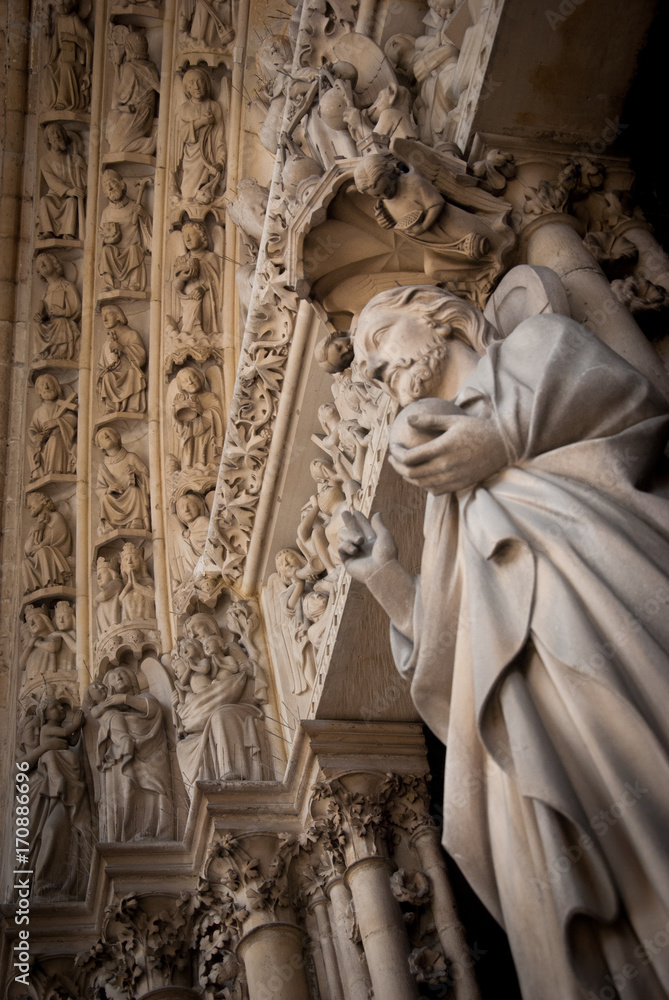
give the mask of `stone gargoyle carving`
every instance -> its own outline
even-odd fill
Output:
[[[371,521],[354,511],[340,535],[340,554],[350,575],[367,586],[390,615],[393,653],[400,673],[410,679],[413,702],[430,727],[450,748],[446,759],[444,843],[475,890],[487,901],[508,933],[523,995],[540,996],[547,976],[568,993],[611,976],[623,961],[634,962],[639,923],[669,892],[664,863],[664,818],[668,810],[667,715],[656,708],[668,699],[669,505],[652,479],[665,447],[669,422],[665,401],[643,376],[586,329],[562,314],[528,315],[503,338],[474,306],[440,289],[407,286],[379,293],[360,313],[354,338],[357,363],[404,407],[391,429],[390,454],[393,467],[409,482],[428,491],[421,577],[413,578],[399,565],[394,540],[377,515]],[[639,996],[656,988],[660,956],[645,952],[647,964],[635,964]],[[575,924],[602,946],[588,950],[588,968],[568,943]],[[619,802],[615,823],[598,821],[614,804]],[[450,808],[451,794],[459,795],[463,808]]]
[[[261,665],[253,660],[227,629],[221,630],[213,616],[205,613],[197,613],[186,620],[183,636],[169,658],[174,676],[173,705],[181,736],[177,746],[177,755],[186,786],[189,793],[196,779],[260,779],[268,777],[264,714],[261,706],[265,697],[267,683]]]
[[[42,401],[33,414],[28,430],[29,452],[31,469],[30,480],[34,481],[51,474],[71,474],[76,470],[77,397],[73,391],[65,398],[62,388],[57,378],[50,374],[41,374],[35,381],[35,388]]]
[[[47,696],[32,713],[27,714],[20,728],[19,741],[21,760],[29,765],[31,848],[29,858],[34,873],[33,894],[38,898],[61,899],[82,899],[85,893],[90,867],[93,834],[88,787],[84,765],[81,733],[86,720],[82,710],[72,708],[65,700]]]
[[[116,170],[109,168],[103,172],[101,186],[109,202],[101,213],[100,232],[102,243],[99,262],[99,269],[104,290],[115,290],[145,291],[147,283],[145,257],[151,251],[152,220],[148,210],[140,203],[146,184],[152,183],[151,178],[145,178],[138,183],[138,192],[134,202],[127,196],[127,183]]]
[[[146,391],[147,379],[143,370],[147,360],[147,352],[140,334],[130,328],[124,311],[118,305],[105,305],[101,311],[103,324],[108,334],[100,354],[97,370],[97,389],[100,400],[106,413],[119,412],[143,413],[146,409]]]
[[[116,529],[128,528],[150,530],[149,487],[149,473],[145,463],[135,454],[124,449],[120,433],[114,426],[103,426],[95,434],[95,444],[102,451],[104,458],[98,467],[96,490],[99,501],[99,533],[104,534]]]
[[[157,99],[160,89],[160,80],[157,68],[148,55],[148,45],[145,31],[141,29],[132,30],[125,24],[117,24],[112,27],[109,43],[115,73],[111,109],[107,124],[107,139],[111,153],[134,153],[153,155],[156,148],[156,137],[154,126]]]
[[[30,530],[24,547],[23,576],[23,593],[29,593],[46,587],[67,585],[72,578],[72,569],[70,565],[70,557],[72,553],[72,536],[64,516],[57,510],[53,500],[44,493],[36,491],[28,494],[26,498],[26,505],[34,522]]]
[[[87,185],[87,164],[78,151],[79,136],[75,133],[69,134],[61,123],[49,123],[44,130],[47,152],[42,155],[39,162],[41,176],[47,188],[47,192],[39,198],[38,227],[38,238],[42,240],[51,238],[78,239],[83,240],[85,228],[85,201]]]
[[[91,10],[90,0],[59,0],[54,20],[42,83],[44,108],[74,112],[87,111],[90,100],[91,73],[93,57],[93,40],[90,32],[84,22]]]
[[[393,154],[373,153],[363,157],[355,168],[354,179],[358,191],[376,198],[374,212],[378,225],[401,234],[424,250],[424,272],[430,279],[446,282],[483,305],[494,279],[501,271],[503,254],[514,243],[514,235],[504,220],[509,208],[488,193],[458,181],[437,153],[411,140],[395,139],[393,148],[402,152],[406,161]],[[421,173],[410,165],[412,161],[421,163]]]
[[[76,358],[80,333],[79,323],[81,316],[81,297],[74,283],[65,277],[62,261],[54,253],[44,252],[36,257],[35,268],[37,273],[45,282],[47,287],[39,308],[34,318],[42,342],[46,345],[38,354],[37,359],[51,359],[72,360]]]
[[[204,68],[198,67],[189,69],[184,74],[182,84],[184,98],[176,113],[176,157],[172,180],[172,194],[176,198],[202,206],[209,206],[214,202],[221,189],[224,178],[226,158],[226,147],[223,114],[220,104],[212,98],[210,76]]]
[[[93,765],[100,775],[99,815],[100,839],[106,841],[125,841],[143,839],[169,839],[172,833],[172,799],[169,756],[162,709],[159,701],[147,690],[141,690],[136,672],[126,665],[109,670],[102,681],[89,685],[83,702],[89,719],[96,721],[96,747]]]

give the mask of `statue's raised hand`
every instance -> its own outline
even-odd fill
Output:
[[[360,511],[342,512],[343,525],[338,534],[338,549],[339,555],[348,573],[357,581],[367,584],[372,575],[388,563],[397,560],[397,547],[393,537],[383,523],[379,513],[373,515],[371,522]]]
[[[508,458],[501,434],[493,418],[468,416],[454,404],[441,400],[425,399],[411,404],[398,416],[391,430],[390,441],[390,463],[397,472],[410,483],[436,495],[463,490],[483,482],[506,466]]]

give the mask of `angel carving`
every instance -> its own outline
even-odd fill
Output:
[[[424,272],[430,278],[440,282],[445,281],[475,296],[488,290],[493,278],[501,268],[501,254],[513,243],[513,234],[503,220],[510,207],[475,187],[471,179],[455,175],[442,157],[422,144],[409,139],[395,139],[392,149],[401,155],[374,152],[362,158],[355,169],[354,179],[358,192],[375,197],[374,216],[381,227],[395,230],[424,249]],[[422,173],[409,165],[419,151]],[[479,215],[453,202],[458,201],[479,210]]]

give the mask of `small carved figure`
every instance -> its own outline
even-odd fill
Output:
[[[130,542],[126,542],[122,550],[120,566],[121,574],[124,586],[119,595],[122,611],[122,620],[127,621],[141,619],[151,619],[155,617],[155,588],[140,548]]]
[[[177,112],[176,131],[176,168],[173,175],[173,193],[185,201],[193,201],[201,205],[211,205],[223,180],[226,158],[226,148],[223,115],[220,105],[211,96],[211,85],[208,73],[203,68],[191,68],[186,71],[183,78],[184,100]]]
[[[564,983],[567,995],[609,977],[626,961],[633,962],[640,924],[653,912],[664,912],[669,889],[663,836],[669,785],[667,716],[656,708],[669,698],[669,618],[665,612],[669,591],[668,502],[656,470],[662,467],[668,425],[667,404],[646,378],[583,326],[560,314],[531,315],[502,339],[477,308],[441,289],[408,286],[380,292],[361,312],[355,332],[356,361],[405,408],[390,433],[391,464],[406,480],[428,492],[421,577],[412,577],[399,565],[395,543],[377,514],[371,522],[355,511],[340,535],[340,553],[350,575],[366,585],[390,615],[393,655],[422,717],[449,747],[446,758],[444,844],[481,898],[489,899],[508,932],[523,996],[541,996],[541,982]],[[634,988],[640,997],[652,992],[666,969],[665,956],[648,955]],[[613,787],[644,790],[613,824],[596,822],[611,806]],[[554,879],[546,877],[546,860],[564,857],[587,829],[588,847]],[[568,946],[576,925],[592,941],[586,953]],[[448,809],[449,790],[466,789],[467,808]],[[653,615],[633,611],[653,604]]]
[[[56,377],[50,374],[42,374],[35,380],[35,387],[42,401],[33,414],[28,430],[28,437],[30,445],[31,482],[49,474],[59,474],[74,473],[76,468],[76,449],[77,407],[76,394],[72,393],[64,400],[62,388]]]
[[[438,277],[447,265],[450,273],[459,264],[468,265],[483,258],[490,251],[490,241],[484,230],[489,228],[486,223],[471,213],[447,203],[435,186],[411,167],[407,167],[394,157],[388,154],[374,153],[362,158],[355,170],[354,179],[359,192],[376,197],[375,216],[382,227],[396,229],[412,240],[425,248],[425,270],[428,275]]]
[[[330,333],[322,340],[317,342],[314,352],[314,356],[320,368],[329,374],[333,374],[344,371],[350,367],[354,357],[352,341],[348,333],[335,331]]]
[[[24,759],[37,772],[31,812],[31,860],[35,875],[33,889],[35,896],[55,898],[82,898],[85,892],[90,866],[92,830],[88,792],[81,753],[81,731],[86,719],[80,709],[72,711],[64,701],[49,697],[38,710],[36,720],[39,727],[38,745],[34,747],[24,742],[25,754]]]
[[[148,45],[145,31],[141,29],[130,30],[126,25],[116,25],[113,30],[111,47],[115,66],[115,78],[112,96],[112,108],[107,130],[110,152],[138,153],[151,155],[155,153],[156,143],[154,125],[157,97],[160,90],[160,78],[156,66],[148,56]]]
[[[137,198],[133,203],[127,195],[127,184],[116,170],[106,168],[102,177],[102,188],[109,201],[101,216],[100,231],[102,239],[99,267],[105,289],[125,289],[139,291],[145,290],[147,284],[145,256],[150,253],[152,233],[152,221],[148,210],[142,206],[141,201],[144,188],[151,181],[148,177],[139,183]]]
[[[49,123],[45,129],[45,139],[48,152],[42,155],[39,164],[42,177],[47,187],[47,193],[39,198],[38,239],[56,238],[83,239],[85,228],[85,201],[87,182],[87,167],[84,159],[73,147],[73,139],[60,123]]]
[[[241,233],[246,249],[255,261],[262,235],[268,202],[269,192],[268,188],[259,184],[255,177],[244,177],[238,182],[236,198],[228,205],[228,214]]]
[[[75,360],[80,331],[78,323],[81,317],[81,299],[78,291],[74,284],[64,277],[63,265],[55,253],[39,253],[35,263],[35,268],[40,277],[46,282],[47,287],[39,309],[34,317],[41,339],[47,346],[39,353],[38,358]]]
[[[381,90],[373,104],[367,110],[367,114],[374,127],[374,132],[381,135],[387,136],[391,139],[395,137],[406,138],[418,138],[418,130],[411,113],[411,94],[407,88],[393,82]]]
[[[56,13],[54,28],[43,80],[45,108],[69,111],[84,111],[88,108],[90,99],[90,82],[93,54],[93,39],[84,22],[75,10],[79,5],[79,0],[60,0]]]
[[[423,20],[426,27],[426,33],[416,39],[412,68],[413,73],[420,90],[414,109],[421,129],[421,137],[424,141],[437,143],[443,138],[448,126],[451,114],[457,106],[459,95],[454,87],[460,50],[448,36],[447,31],[456,7],[454,0],[427,0],[430,9]]]
[[[102,308],[102,320],[107,332],[107,339],[101,351],[97,371],[97,384],[99,396],[106,412],[126,412],[143,413],[146,409],[146,391],[147,379],[143,370],[147,359],[147,354],[142,338],[138,332],[130,328],[125,314],[118,305],[107,305]]]
[[[274,153],[277,149],[279,133],[287,93],[291,83],[292,55],[292,47],[288,38],[280,35],[268,35],[261,44],[256,55],[256,63],[259,78],[265,82],[259,93],[260,100],[267,106],[267,113],[259,134],[260,141],[264,147]]]
[[[57,672],[76,673],[76,619],[73,605],[67,601],[58,601],[53,611],[53,622],[55,629],[53,636],[58,638],[61,642],[57,660]]]
[[[311,624],[303,605],[303,598],[307,592],[306,581],[314,579],[314,571],[305,557],[295,549],[286,548],[279,551],[275,557],[276,577],[272,579],[270,585],[275,594],[279,613],[278,625],[285,637],[292,692],[299,696],[312,688],[316,675],[315,650],[308,637],[308,630]]]
[[[179,16],[179,42],[182,50],[218,51],[228,45],[234,39],[235,33],[229,23],[229,0],[182,0]]]
[[[115,626],[121,623],[122,615],[120,596],[124,586],[116,561],[99,557],[97,561],[96,572],[99,592],[94,599],[99,635],[103,634]]]
[[[118,528],[128,528],[150,530],[149,496],[149,477],[148,470],[144,463],[135,453],[129,452],[123,447],[121,436],[116,428],[105,425],[96,432],[95,443],[105,457],[98,469],[96,491],[100,503],[99,530],[102,534]]]
[[[24,644],[19,663],[20,667],[25,670],[22,686],[29,687],[41,678],[56,673],[58,665],[58,656],[61,646],[61,640],[55,633],[54,626],[46,608],[29,605],[25,609],[25,623]]]
[[[176,515],[182,527],[179,538],[175,546],[176,552],[174,567],[175,579],[180,585],[190,578],[199,558],[203,554],[209,526],[209,514],[204,499],[199,495],[192,493],[187,493],[178,498],[176,505]]]
[[[336,549],[336,541],[342,509],[346,506],[346,495],[342,488],[342,478],[335,470],[332,463],[328,460],[315,459],[311,462],[310,469],[313,478],[317,484],[317,491],[303,507],[301,520],[297,536],[298,546],[308,560],[313,574],[317,574],[325,571],[329,576],[335,573],[339,560]]]
[[[191,337],[211,336],[220,332],[222,309],[221,280],[221,257],[208,249],[208,235],[204,223],[195,220],[183,223],[182,236],[186,252],[176,259],[174,269],[174,282],[180,314],[177,320],[168,317],[172,327],[183,335]]]
[[[263,759],[266,753],[263,713],[259,707],[255,693],[254,665],[240,645],[222,634],[212,615],[198,613],[187,620],[184,629],[190,644],[186,649],[180,643],[172,657],[179,656],[183,662],[175,666],[183,679],[187,668],[191,671],[188,684],[181,680],[183,700],[178,693],[173,702],[183,737],[176,746],[179,762],[188,792],[197,778],[240,779],[257,779],[262,777]],[[210,654],[205,653],[205,644]]]
[[[159,701],[148,691],[141,691],[135,671],[122,665],[110,671],[104,677],[104,699],[98,702],[99,693],[95,692],[89,714],[99,722],[95,763],[101,775],[100,838],[109,841],[125,841],[148,838],[168,839],[172,831],[172,811],[169,756],[162,711]]]
[[[192,367],[186,367],[177,373],[176,382],[177,391],[172,402],[172,414],[174,430],[180,446],[180,452],[177,461],[182,470],[192,468],[199,465],[208,467],[216,464],[219,460],[223,441],[223,419],[221,405],[215,394],[207,390],[205,378],[200,371]]]
[[[68,558],[72,552],[72,537],[64,516],[56,510],[53,500],[45,494],[40,492],[28,493],[26,504],[35,523],[31,529],[24,547],[23,577],[24,593],[28,593],[45,587],[66,585],[71,579],[72,573]]]

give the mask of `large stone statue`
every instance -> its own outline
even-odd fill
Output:
[[[35,380],[35,387],[42,401],[33,414],[28,431],[30,446],[31,482],[49,474],[68,474],[75,472],[76,462],[76,446],[77,412],[76,394],[72,393],[64,400],[62,388],[56,377],[50,374],[42,374]]]
[[[39,359],[51,359],[72,360],[76,358],[80,331],[79,322],[81,315],[81,297],[74,283],[65,277],[62,261],[53,253],[40,253],[36,259],[35,268],[37,273],[45,282],[47,287],[39,308],[34,317],[40,337],[46,346],[38,354]]]
[[[157,699],[147,691],[141,691],[135,672],[130,667],[122,666],[107,672],[102,685],[96,683],[89,688],[92,704],[89,710],[91,717],[98,720],[96,765],[101,774],[100,824],[100,838],[109,841],[122,841],[145,838],[170,838],[172,827],[172,812],[169,758],[162,709]]]
[[[412,681],[412,697],[421,715],[447,746],[443,842],[485,904],[508,933],[524,997],[555,996],[573,998],[594,995],[629,962],[636,972],[624,995],[635,998],[664,997],[669,993],[669,952],[643,946],[669,919],[669,878],[665,833],[669,816],[669,728],[664,708],[669,702],[669,655],[669,507],[653,480],[669,429],[666,405],[644,377],[583,327],[561,315],[538,315],[524,321],[502,341],[476,308],[442,290],[400,287],[378,294],[361,312],[355,335],[355,356],[365,372],[408,409],[398,417],[391,434],[391,463],[408,481],[428,491],[421,577],[414,579],[399,566],[394,541],[379,519],[350,513],[340,537],[340,553],[350,574],[368,586],[391,617],[391,642],[399,671]]]
[[[137,198],[133,203],[127,195],[127,184],[116,170],[106,169],[103,174],[101,186],[109,202],[101,215],[100,230],[102,241],[99,263],[99,269],[105,290],[126,289],[133,291],[144,291],[147,283],[145,256],[150,253],[152,233],[152,221],[148,210],[142,206],[141,201],[146,179],[140,183]]]
[[[43,239],[55,238],[84,239],[85,211],[84,207],[87,183],[87,166],[83,157],[72,148],[75,141],[60,123],[49,123],[45,129],[45,139],[48,150],[40,159],[40,172],[47,187],[47,193],[39,198],[38,238]]]

